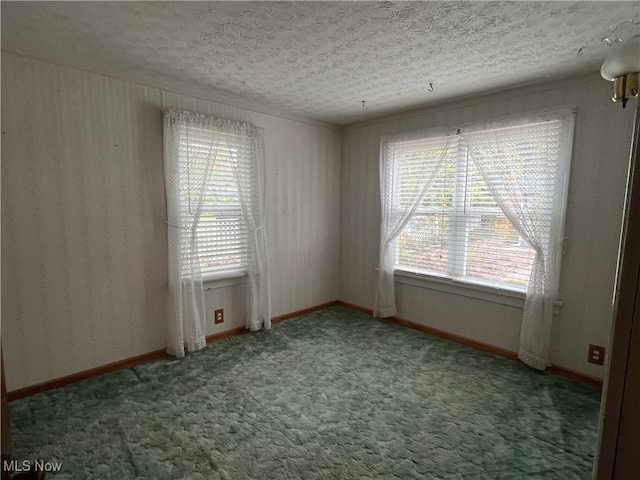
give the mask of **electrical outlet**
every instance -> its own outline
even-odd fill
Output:
[[[223,309],[217,309],[219,310],[215,310],[214,314],[215,324],[223,323],[224,319],[224,313]]]
[[[589,347],[588,362],[593,363],[599,365],[603,365],[604,363],[605,351],[605,347],[590,344]]]

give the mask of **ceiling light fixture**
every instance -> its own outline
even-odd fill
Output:
[[[605,79],[613,82],[614,91],[611,99],[615,102],[621,101],[624,109],[628,100],[638,96],[640,80],[640,21],[632,21],[628,20],[620,23],[606,36],[602,40],[609,48],[609,52],[601,68],[601,75]]]

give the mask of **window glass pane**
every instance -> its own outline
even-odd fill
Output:
[[[401,192],[403,204],[411,203],[414,198],[419,195],[424,183],[424,175],[423,170],[429,165],[440,160],[446,152],[444,148],[436,149],[412,150],[403,152],[396,157],[400,163]],[[429,188],[422,204],[423,207],[451,207],[454,193],[451,179],[455,174],[455,151],[450,150],[450,154],[446,156],[442,168],[438,170],[435,180]]]
[[[200,262],[203,274],[231,268],[238,268],[246,265],[246,227],[239,212],[226,211],[222,213],[207,213],[203,214],[196,232],[198,243]]]
[[[446,273],[447,269],[449,226],[449,217],[445,214],[439,213],[435,214],[416,215],[409,222],[400,235],[397,243],[398,253],[398,264],[408,267]]]
[[[212,183],[208,190],[208,194],[204,200],[209,204],[238,204],[238,194],[236,182],[233,172],[233,166],[228,163],[222,163],[216,159],[213,168],[213,174]]]
[[[184,166],[185,201],[189,202],[191,210],[197,197],[189,198],[189,191],[198,192],[206,180],[206,189],[200,222],[196,231],[196,238],[198,246],[198,256],[203,275],[246,268],[246,226],[242,217],[238,195],[237,182],[234,170],[238,162],[238,156],[247,154],[243,146],[234,142],[235,136],[202,129],[184,127],[178,153]],[[187,248],[183,251],[187,257],[191,249]]]
[[[545,215],[550,215],[553,206],[549,199],[554,189],[561,166],[559,160],[560,154],[562,122],[551,121],[536,124],[522,125],[486,131],[480,131],[469,134],[469,139],[474,145],[474,155],[485,163],[492,164],[494,168],[488,174],[492,178],[491,183],[495,185],[511,185],[516,187],[511,189],[519,192],[521,201],[528,203],[526,208],[539,210]],[[497,168],[502,164],[506,168]]]
[[[468,233],[468,247],[466,257],[466,276],[473,278],[507,283],[517,286],[526,286],[528,283],[535,252],[519,234],[504,215],[471,215],[467,217]]]
[[[428,190],[426,195],[421,205],[424,208],[450,208],[453,206],[454,194],[454,186],[456,171],[456,150],[452,149],[446,157],[442,167],[435,180]],[[438,151],[433,153],[439,158],[443,155],[443,151]],[[412,168],[421,168],[418,164]]]
[[[499,208],[480,173],[475,165],[471,160],[468,163],[467,190],[466,188],[467,194],[466,198],[468,206],[472,207],[487,208]]]

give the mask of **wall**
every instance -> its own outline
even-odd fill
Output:
[[[343,131],[341,216],[341,300],[371,309],[375,295],[379,242],[380,203],[378,182],[379,142],[382,135],[444,125],[453,126],[479,120],[564,105],[577,108],[576,126],[565,230],[567,251],[563,258],[560,291],[560,297],[564,304],[555,318],[552,360],[554,364],[590,375],[603,377],[604,368],[586,362],[588,344],[608,345],[612,312],[611,307],[634,108],[623,109],[610,101],[611,85],[595,73],[584,80],[518,89],[511,92],[483,97],[347,127]],[[505,349],[517,351],[522,309],[513,298],[498,301],[467,297],[455,292],[431,289],[418,282],[402,283],[396,282],[396,293],[400,317]]]
[[[348,127],[341,132],[331,127],[285,119],[180,95],[2,52],[2,340],[9,391],[165,347],[164,332],[167,317],[166,238],[161,109],[178,107],[265,126],[266,139],[269,249],[272,260],[273,316],[338,299],[371,308],[374,300],[379,234],[378,156],[380,135],[440,125],[455,125],[481,119],[560,105],[575,106],[578,111],[566,224],[568,250],[562,262],[561,297],[564,303],[554,324],[553,363],[599,377],[603,368],[585,362],[587,343],[609,344],[612,291],[633,112],[610,102],[610,85],[597,77],[574,84],[532,87],[497,96],[488,96]],[[513,300],[488,301],[408,283],[397,283],[399,316],[509,350],[517,350],[521,309]],[[210,318],[207,334],[244,325],[246,285],[236,280],[210,285],[205,297],[208,310],[225,308],[225,323],[215,326]]]
[[[285,119],[188,97],[2,52],[2,344],[9,391],[163,348],[168,312],[166,223],[162,149],[162,109],[180,108],[256,124],[265,128],[268,209],[267,230],[271,260],[273,316],[338,299],[340,132],[333,127]],[[211,317],[207,334],[244,325],[246,284],[235,281],[211,285],[205,296],[210,318],[214,308],[225,308],[225,323],[215,326]]]

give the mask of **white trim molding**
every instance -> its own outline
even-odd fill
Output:
[[[395,269],[394,274],[395,282],[447,293],[464,296],[486,301],[520,308],[524,308],[526,293],[519,291],[457,280],[432,276],[430,275]],[[554,302],[554,315],[559,315],[563,302],[558,300]]]
[[[247,273],[245,269],[245,271],[240,271],[235,275],[230,275],[228,274],[223,277],[215,277],[203,278],[204,288],[205,291],[210,290],[229,287],[248,283]]]

